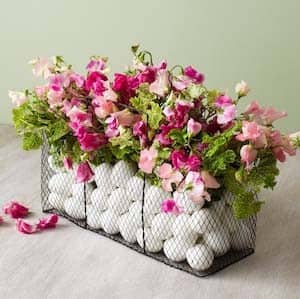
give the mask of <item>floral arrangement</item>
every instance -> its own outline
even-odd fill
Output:
[[[133,64],[123,73],[115,73],[111,81],[108,76],[107,58],[93,56],[87,64],[85,76],[76,72],[59,56],[49,59],[38,58],[30,62],[33,67],[33,74],[46,80],[46,84],[23,92],[10,91],[9,95],[16,106],[13,111],[13,120],[18,133],[23,136],[23,146],[25,150],[38,149],[43,143],[44,133],[50,145],[50,152],[57,165],[63,165],[68,169],[76,167],[76,176],[77,182],[89,181],[93,175],[92,165],[98,165],[104,162],[113,164],[121,159],[138,165],[139,173],[144,176],[153,184],[160,186],[168,192],[186,192],[190,200],[203,206],[220,199],[223,192],[228,191],[234,195],[232,206],[236,218],[245,218],[258,212],[263,202],[256,198],[256,194],[263,188],[274,188],[278,174],[277,161],[284,162],[287,155],[295,155],[296,149],[300,144],[299,137],[284,135],[274,127],[273,122],[287,115],[271,108],[261,107],[256,101],[252,102],[243,113],[238,114],[237,105],[250,92],[247,84],[243,80],[235,86],[236,97],[232,98],[224,92],[206,88],[204,84],[205,76],[191,66],[183,67],[177,65],[169,70],[166,60],[154,65],[150,53],[133,46],[132,51],[134,55]],[[180,208],[171,197],[163,202],[162,209],[166,212],[180,212]]]

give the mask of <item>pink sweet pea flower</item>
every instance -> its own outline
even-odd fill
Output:
[[[76,176],[76,182],[78,183],[87,182],[91,180],[94,175],[94,173],[91,168],[88,162],[87,161],[80,163],[77,169]]]
[[[38,230],[37,225],[33,225],[28,222],[27,222],[22,219],[18,218],[16,221],[16,226],[18,231],[23,233],[26,234],[32,234],[37,232]]]
[[[207,171],[203,170],[202,172],[201,170],[201,177],[204,182],[205,187],[207,188],[216,189],[220,188],[220,184],[218,182],[215,177],[214,177]]]
[[[198,71],[191,66],[187,66],[184,70],[184,75],[191,79],[193,83],[200,84],[202,84],[203,83],[205,78],[203,74],[198,72]]]
[[[77,73],[74,73],[70,74],[69,78],[70,82],[74,82],[75,84],[78,88],[82,88],[85,84],[85,80],[83,76]]]
[[[29,209],[18,202],[12,201],[3,206],[3,211],[4,213],[11,216],[13,218],[22,218],[27,216],[29,212]]]
[[[191,118],[188,122],[187,125],[187,131],[189,135],[196,135],[200,132],[202,127],[201,123],[198,122]]]
[[[159,168],[157,173],[159,177],[163,179],[167,179],[170,178],[173,172],[173,169],[171,164],[167,163],[163,163]]]
[[[109,138],[117,136],[120,134],[119,128],[119,124],[117,118],[116,118],[112,116],[108,118],[107,118],[105,122],[107,125],[105,132],[105,135]]]
[[[152,83],[151,83],[149,87],[149,91],[158,95],[162,97],[168,92],[170,85],[169,77],[169,73],[167,70],[163,69],[162,69],[157,72],[157,76],[156,80]]]
[[[253,122],[243,121],[242,130],[242,134],[240,134],[236,136],[236,139],[240,141],[245,141],[247,140],[254,141],[261,136],[262,133],[261,130],[260,126],[255,122]]]
[[[28,100],[24,92],[13,91],[9,91],[8,93],[8,97],[9,96],[11,100],[13,105],[18,107],[25,103]]]
[[[47,100],[51,109],[58,107],[63,106],[63,102],[64,92],[63,90],[56,90],[50,89],[47,94]]]
[[[96,106],[94,110],[97,117],[101,119],[103,119],[105,118],[112,113],[117,111],[117,108],[113,102],[107,100],[103,98],[105,97],[98,97],[93,100],[93,105],[95,105]]]
[[[143,70],[137,77],[140,83],[148,83],[150,84],[154,82],[156,78],[157,71],[155,67],[146,66]]]
[[[126,109],[122,110],[117,112],[115,112],[111,115],[114,117],[118,120],[119,125],[123,126],[124,127],[129,127],[133,126],[133,124],[141,120],[141,116],[139,114],[135,114]]]
[[[139,121],[135,123],[133,127],[133,134],[134,136],[138,136],[140,140],[141,145],[145,145],[147,141],[147,126],[145,122],[143,121]]]
[[[64,167],[65,169],[69,170],[73,169],[73,162],[71,158],[69,157],[64,157],[63,161]]]
[[[81,126],[89,127],[92,126],[92,114],[88,112],[86,112],[77,107],[77,105],[74,105],[68,113],[66,114],[69,118],[72,123],[76,123],[80,125]]]
[[[215,106],[219,108],[225,108],[227,106],[231,106],[233,103],[232,99],[227,95],[221,94],[223,95],[218,96],[215,102]]]
[[[174,150],[171,154],[170,159],[171,157],[172,165],[177,169],[185,169],[189,171],[196,171],[199,167],[201,163],[201,160],[195,155],[188,155],[183,151],[185,150]]]
[[[179,208],[174,200],[174,199],[170,198],[172,199],[167,199],[163,201],[161,207],[161,211],[165,213],[169,213],[177,215],[181,213],[181,209]]]
[[[240,151],[241,161],[245,163],[246,165],[246,169],[249,169],[251,164],[255,161],[256,158],[258,153],[256,149],[252,148],[254,147],[250,145],[244,145],[241,149]]]
[[[244,111],[244,115],[251,115],[249,114],[256,115],[260,115],[263,111],[263,109],[262,109],[257,101],[254,101],[250,103],[247,107],[245,113]]]
[[[159,168],[157,172],[157,174],[162,180],[162,187],[165,191],[170,192],[174,191],[173,190],[173,189],[174,184],[176,188],[179,186],[183,179],[184,178],[182,174],[178,171],[173,169],[171,164],[167,163],[163,163]]]
[[[38,224],[37,225],[37,229],[43,230],[44,229],[55,228],[59,218],[57,214],[52,214],[39,220]]]
[[[158,154],[157,150],[153,147],[150,147],[152,148],[142,150],[140,154],[140,157],[138,165],[140,169],[144,172],[149,174],[152,173],[153,169],[155,165]]]
[[[218,114],[217,120],[218,124],[225,125],[231,122],[236,117],[237,111],[236,106],[234,105],[228,105],[223,108],[223,112]]]
[[[37,97],[42,97],[46,95],[49,90],[49,87],[46,85],[42,85],[44,86],[37,86],[34,88],[35,94],[36,92]]]
[[[103,93],[106,89],[105,85],[105,81],[107,81],[107,77],[103,74],[98,72],[92,72],[88,74],[85,84],[85,86],[87,90],[92,92],[95,96],[103,95]]]
[[[185,188],[189,198],[194,202],[199,204],[203,206],[206,198],[209,199],[208,193],[205,190],[204,182],[203,181],[199,172],[190,171],[186,177],[185,180]]]
[[[79,141],[80,147],[83,151],[90,152],[99,149],[99,148],[107,143],[107,139],[103,133],[94,133],[86,132],[77,140]]]
[[[98,59],[94,59],[94,58],[90,60],[86,67],[87,71],[90,73],[94,72],[98,72],[100,73],[104,71],[106,67],[106,64],[104,60],[100,58]]]

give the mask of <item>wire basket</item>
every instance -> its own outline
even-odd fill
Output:
[[[151,186],[143,177],[138,177],[134,166],[121,161],[112,166],[104,163],[94,168],[95,176],[92,182],[76,184],[74,171],[67,172],[55,166],[48,154],[48,146],[45,141],[41,155],[41,200],[43,212],[54,212],[68,219],[81,227],[105,236],[168,265],[200,277],[206,276],[222,269],[236,262],[253,253],[255,248],[256,224],[256,216],[237,221],[232,214],[230,205],[232,198],[230,194],[225,194],[219,201],[215,201],[209,208],[200,208],[194,203],[187,199],[184,193],[177,195],[176,199],[183,212],[177,215],[161,212],[161,202],[172,195],[155,186]]]

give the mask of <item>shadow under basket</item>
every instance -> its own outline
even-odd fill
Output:
[[[225,195],[222,199],[206,209],[197,208],[197,205],[187,200],[184,195],[177,197],[184,212],[178,215],[167,214],[160,211],[161,201],[169,195],[159,188],[148,184],[145,179],[135,176],[134,168],[122,161],[113,166],[102,164],[94,169],[95,175],[95,181],[87,183],[75,184],[73,171],[67,173],[53,165],[48,153],[48,145],[44,144],[41,157],[41,200],[43,213],[55,213],[69,220],[82,228],[92,231],[118,242],[136,251],[172,267],[189,273],[199,277],[203,277],[219,271],[253,253],[255,248],[256,226],[256,216],[243,220],[238,221],[233,217],[230,206],[231,198],[230,194]]]

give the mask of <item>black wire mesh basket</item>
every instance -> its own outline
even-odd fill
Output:
[[[160,188],[149,184],[144,177],[137,176],[135,167],[123,161],[118,161],[114,166],[104,163],[94,168],[94,180],[87,183],[75,183],[75,173],[55,166],[52,160],[47,143],[45,141],[41,156],[41,192],[42,208],[44,212],[56,213],[68,219],[81,227],[105,236],[168,265],[200,277],[206,276],[222,269],[236,262],[253,253],[255,248],[256,224],[256,215],[245,220],[236,220],[233,216],[230,205],[233,197],[227,192],[219,201],[214,201],[210,208],[201,208],[187,198],[184,193],[172,194],[183,212],[177,215],[161,212],[162,201],[172,196]]]

